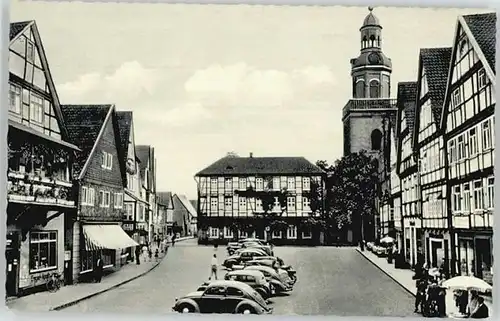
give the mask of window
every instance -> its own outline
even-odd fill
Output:
[[[308,239],[312,238],[312,234],[311,231],[307,230],[309,231],[303,231],[302,234],[302,239]]]
[[[272,237],[273,238],[282,238],[282,231],[278,230],[273,230]]]
[[[263,178],[256,178],[256,190],[263,190]]]
[[[247,208],[246,198],[244,197],[239,197],[239,210],[241,211],[245,211]]]
[[[310,199],[306,197],[304,197],[302,198],[303,208],[305,210],[310,210]]]
[[[471,128],[469,131],[469,150],[470,156],[476,155],[478,152],[478,142],[476,132],[476,128]]]
[[[210,181],[210,187],[211,191],[217,191],[217,180],[216,178],[212,178]]]
[[[239,297],[243,297],[244,295],[244,293],[240,290],[236,288],[232,287],[228,287],[227,289],[226,296]]]
[[[35,94],[31,94],[30,99],[30,120],[32,120],[35,122],[39,123],[43,123],[43,116],[44,112],[43,105],[43,99]]]
[[[303,184],[303,190],[310,190],[310,183],[311,181],[309,177],[304,177],[302,178]]]
[[[480,180],[476,181],[474,181],[474,209],[476,210],[480,210],[484,208],[483,199],[483,194],[482,181]]]
[[[112,169],[112,165],[113,155],[109,153],[105,152],[103,152],[102,157],[102,168],[104,168],[110,170]]]
[[[478,90],[479,90],[486,86],[487,80],[485,70],[486,69],[482,68],[478,71]]]
[[[456,147],[455,140],[451,140],[449,143],[449,149],[450,159],[450,163],[453,163],[457,161],[457,151]]]
[[[141,203],[140,205],[139,203],[139,210],[138,221],[142,222],[145,221],[145,205]]]
[[[225,200],[225,211],[232,211],[232,198],[228,197],[226,197]]]
[[[82,186],[81,195],[81,204],[87,206],[94,206],[95,200],[95,192],[93,188],[85,187],[87,186]]]
[[[287,197],[287,210],[295,210],[296,200],[295,196],[290,196],[292,197]]]
[[[110,204],[110,192],[105,191],[101,191],[99,192],[100,196],[100,207],[105,208],[109,208]]]
[[[32,42],[30,41],[28,41],[27,44],[27,48],[26,59],[30,62],[34,62],[34,46]]]
[[[246,178],[240,178],[239,181],[239,189],[242,190],[246,190],[247,186],[247,182]]]
[[[465,148],[464,135],[462,135],[458,136],[457,150],[458,152],[458,160],[461,160],[465,158],[466,157]]]
[[[210,237],[218,237],[219,235],[219,230],[218,228],[210,227]]]
[[[218,199],[216,197],[212,197],[210,200],[210,205],[211,211],[217,211],[218,209]]]
[[[486,120],[481,124],[482,130],[482,145],[483,149],[488,149],[492,147],[492,136],[491,131],[490,120]]]
[[[371,146],[372,150],[380,150],[381,148],[382,134],[380,130],[376,129],[372,131],[371,136]]]
[[[126,203],[125,206],[125,210],[126,220],[133,220],[134,218],[134,204],[130,203]]]
[[[463,208],[465,212],[469,213],[471,208],[471,200],[470,185],[469,183],[465,183],[464,185],[463,196],[463,201],[464,206]]]
[[[379,91],[379,82],[376,80],[371,80],[369,84],[370,88],[370,98],[379,98],[380,94]]]
[[[295,188],[295,177],[288,177],[287,182],[287,188],[290,190],[294,190]]]
[[[57,233],[58,232],[54,231],[42,232],[30,232],[30,272],[36,272],[42,270],[48,270],[57,268]]]
[[[262,199],[256,199],[256,211],[259,212],[263,211],[263,208]]]
[[[9,95],[9,110],[18,114],[21,114],[21,88],[18,86],[10,84]]]
[[[279,177],[273,177],[272,184],[273,190],[279,190],[280,188],[280,181]]]
[[[297,237],[297,227],[295,226],[289,226],[287,230],[287,238],[290,239],[296,239]]]
[[[452,102],[453,108],[457,108],[461,103],[462,101],[461,92],[461,88],[460,87],[456,89],[455,89],[453,93],[452,94]]]
[[[239,231],[239,237],[243,239],[246,238],[247,238],[247,232],[245,231]]]
[[[232,191],[232,178],[225,178],[225,191],[227,192]]]
[[[114,196],[114,208],[118,209],[122,209],[123,207],[123,194],[121,193],[115,193]]]
[[[233,233],[231,229],[227,227],[225,227],[224,230],[224,236],[227,238],[231,238],[233,237]]]
[[[222,286],[215,286],[208,288],[204,293],[203,295],[223,296],[226,294],[225,288]]]
[[[453,192],[453,211],[456,212],[460,212],[462,208],[461,203],[461,187],[459,186],[455,186]]]
[[[365,84],[363,79],[361,79],[356,82],[355,97],[360,98],[364,98],[365,94]]]
[[[487,181],[487,208],[489,209],[493,209],[494,207],[494,177],[490,177]]]

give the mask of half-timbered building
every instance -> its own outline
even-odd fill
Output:
[[[123,174],[124,168],[119,156],[120,140],[115,105],[63,105],[61,109],[67,126],[71,141],[81,149],[77,154],[74,164],[75,177],[78,185],[76,198],[78,202],[77,214],[68,218],[73,226],[73,230],[67,232],[66,241],[72,248],[72,279],[77,282],[86,281],[92,276],[97,258],[101,257],[105,270],[114,271],[120,268],[123,262],[123,249],[138,245],[135,241],[130,238],[122,228],[124,191],[123,184]]]
[[[453,244],[452,259],[461,275],[474,275],[492,283],[493,261],[492,244],[494,197],[494,128],[495,90],[496,82],[495,63],[496,13],[459,16],[456,28],[441,125],[444,130],[444,143],[447,149],[448,184],[447,191],[449,196],[448,209],[454,232],[452,238]]]
[[[390,199],[392,220],[393,222],[395,243],[399,249],[403,249],[404,245],[401,209],[401,184],[398,172],[398,159],[400,128],[401,113],[403,109],[398,109],[396,116],[395,126],[393,131],[391,133],[391,144],[390,146],[391,150],[389,159],[390,181]],[[400,96],[399,100],[401,103],[396,106],[404,108],[402,101],[403,97]],[[387,219],[391,221],[391,218]]]
[[[424,232],[425,246],[425,261],[431,267],[444,267],[445,271],[449,272],[450,252],[450,238],[446,199],[447,199],[445,169],[445,152],[443,138],[440,123],[446,86],[446,82],[451,56],[451,48],[428,48],[421,49],[419,57],[416,116],[413,137],[413,150],[418,155],[420,196],[422,211],[422,228]]]
[[[52,273],[62,274],[66,272],[64,265],[71,257],[66,256],[64,240],[65,230],[64,219],[67,214],[75,211],[72,186],[72,163],[78,147],[70,142],[67,129],[60,110],[60,104],[37,26],[34,21],[10,23],[9,62],[8,145],[7,195],[6,290],[7,296],[15,296],[26,290],[45,284]]]
[[[198,185],[198,238],[200,243],[219,242],[226,242],[234,238],[255,237],[271,241],[277,244],[312,244],[321,243],[320,234],[314,227],[313,219],[319,217],[321,208],[313,209],[318,193],[323,193],[325,172],[302,157],[254,157],[251,153],[249,158],[229,155],[219,160],[196,174]]]
[[[401,211],[403,219],[403,250],[406,262],[412,265],[416,265],[419,254],[422,255],[422,235],[418,193],[418,171],[416,159],[412,144],[413,124],[414,126],[417,85],[417,82],[400,82],[398,85],[398,102],[401,117],[398,121],[399,127],[397,172],[401,180]]]
[[[147,203],[144,205],[140,204],[139,218],[137,222],[137,226],[140,231],[142,231],[141,240],[141,244],[151,243],[155,237],[155,231],[153,223],[153,219],[157,214],[156,179],[156,160],[154,152],[154,148],[148,145],[136,145],[136,149],[138,157],[140,160],[140,183],[141,193],[140,197],[145,199]]]

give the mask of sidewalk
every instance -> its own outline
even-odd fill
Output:
[[[363,256],[407,291],[414,296],[416,295],[416,291],[415,280],[412,279],[414,272],[408,269],[398,269],[394,267],[394,264],[390,264],[387,262],[387,258],[382,258],[367,250],[362,252],[359,248],[356,248],[359,254]],[[453,314],[458,312],[458,309],[455,305],[452,291],[447,291],[446,300],[447,315]],[[494,315],[492,310],[493,303],[491,297],[484,297],[486,305],[488,306],[490,316]],[[413,311],[413,305],[411,308]]]
[[[63,309],[95,296],[113,289],[136,279],[146,274],[151,271],[159,265],[165,256],[164,254],[160,254],[159,261],[155,261],[154,256],[150,262],[148,257],[146,263],[141,257],[141,264],[137,265],[135,262],[131,262],[124,266],[122,266],[120,270],[103,277],[101,283],[81,283],[74,285],[65,286],[55,293],[51,293],[47,291],[12,299],[7,300],[6,304],[7,308],[24,312],[45,312]],[[186,238],[179,238],[176,242],[192,238],[191,236]]]

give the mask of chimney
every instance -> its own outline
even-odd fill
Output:
[[[253,152],[250,152],[249,157],[252,158],[253,158]]]

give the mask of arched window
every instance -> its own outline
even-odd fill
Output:
[[[371,144],[372,150],[381,150],[382,136],[382,134],[380,130],[378,129],[376,129],[372,131],[371,136]]]
[[[370,38],[370,46],[373,47],[375,46],[375,41],[376,39],[374,35],[371,35]]]
[[[363,35],[362,42],[362,47],[363,49],[367,47],[367,42],[368,40],[366,34],[364,37]]]
[[[358,80],[356,83],[356,87],[355,92],[356,90],[355,97],[358,98],[364,98],[365,96],[365,84],[364,80]]]
[[[370,98],[379,98],[380,94],[379,83],[379,81],[374,79],[370,81]]]

